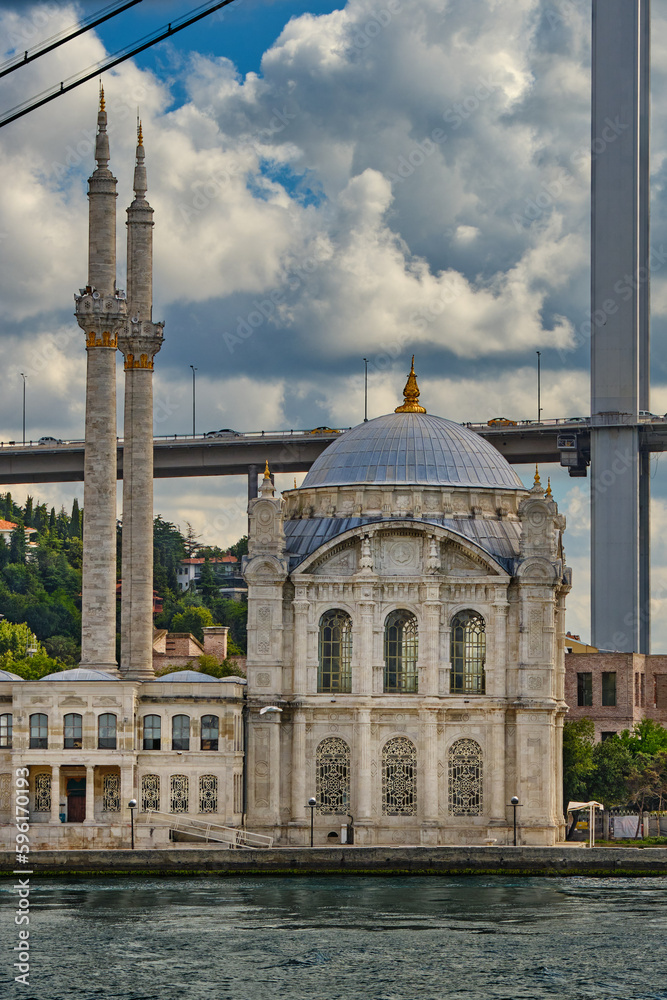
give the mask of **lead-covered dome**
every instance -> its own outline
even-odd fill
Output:
[[[326,487],[359,484],[399,484],[506,489],[525,489],[520,479],[506,460],[488,441],[466,427],[449,420],[425,413],[401,410],[363,423],[342,434],[316,459],[300,488]]]

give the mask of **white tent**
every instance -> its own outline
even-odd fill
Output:
[[[567,812],[572,812],[584,809],[589,809],[589,847],[593,847],[595,843],[595,808],[603,810],[605,806],[594,800],[585,802],[569,801]]]

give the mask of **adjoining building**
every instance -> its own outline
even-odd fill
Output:
[[[267,467],[258,497],[249,503],[249,551],[243,565],[248,588],[248,825],[287,844],[309,843],[308,798],[315,797],[315,843],[332,843],[352,824],[356,844],[459,844],[511,838],[511,796],[520,797],[522,842],[545,846],[563,839],[561,758],[564,699],[564,602],[571,583],[561,542],[565,521],[538,476],[527,490],[505,459],[488,443],[463,426],[427,414],[421,405],[413,366],[397,412],[360,424],[333,442],[315,462],[300,488],[277,496]]]

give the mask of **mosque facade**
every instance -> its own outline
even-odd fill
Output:
[[[527,490],[504,458],[489,443],[461,425],[427,414],[421,404],[413,365],[401,404],[394,413],[360,424],[331,444],[314,464],[300,487],[277,496],[267,468],[258,496],[249,504],[249,549],[244,571],[248,586],[248,825],[288,845],[310,844],[310,799],[315,845],[351,839],[361,845],[512,843],[511,797],[518,796],[522,843],[547,846],[563,839],[562,782],[562,728],[564,716],[564,601],[571,584],[561,541],[566,522],[538,476]]]

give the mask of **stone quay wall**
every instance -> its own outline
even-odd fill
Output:
[[[233,849],[210,847],[176,847],[148,850],[47,850],[31,853],[29,866],[33,878],[57,876],[173,875],[177,874],[254,875],[441,875],[514,874],[532,876],[646,876],[667,875],[667,848],[589,848],[565,845],[552,848],[508,847],[389,847],[284,848],[265,850]],[[0,877],[15,877],[15,854],[9,851],[0,851]]]

